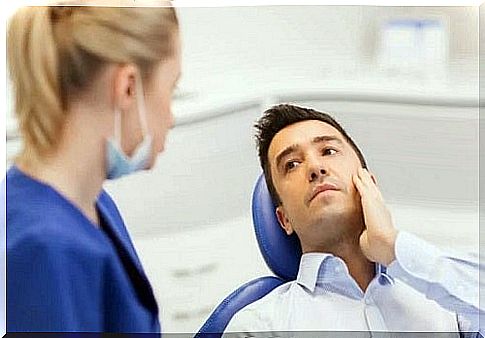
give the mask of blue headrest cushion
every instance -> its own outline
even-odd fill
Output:
[[[302,255],[300,243],[295,233],[289,236],[285,232],[278,222],[276,215],[276,209],[271,197],[263,174],[259,176],[254,189],[252,201],[252,213],[256,236],[260,250],[267,265],[275,274],[284,280],[288,281],[296,279],[298,272],[301,255]]]

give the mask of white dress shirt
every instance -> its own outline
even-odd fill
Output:
[[[250,332],[341,331],[354,331],[363,333],[388,331],[399,332],[450,332],[450,337],[458,337],[458,331],[478,331],[478,265],[469,260],[451,258],[433,246],[408,233],[399,232],[396,242],[396,260],[387,269],[376,264],[376,275],[364,293],[350,275],[346,265],[341,258],[325,253],[307,253],[302,256],[297,279],[281,285],[259,300],[245,307],[234,316],[226,328],[226,332],[239,332],[246,336],[251,336]]]

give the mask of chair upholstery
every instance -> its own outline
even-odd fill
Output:
[[[291,280],[295,280],[297,275],[301,256],[301,249],[299,241],[295,234],[288,236],[280,226],[275,213],[275,207],[268,190],[264,175],[260,175],[256,182],[252,198],[252,214],[255,233],[260,250],[267,265],[276,276],[260,277],[241,286],[222,301],[212,313],[196,335],[201,338],[220,338],[222,334],[233,316],[244,307],[263,297],[277,287]]]
[[[276,275],[287,281],[295,280],[298,272],[300,259],[302,254],[300,243],[295,233],[289,236],[285,233],[276,217],[275,208],[268,190],[264,176],[262,174],[257,181],[253,192],[252,207],[253,223],[257,240],[260,250],[267,265],[271,270]]]

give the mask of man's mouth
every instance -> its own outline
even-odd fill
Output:
[[[331,183],[324,183],[322,184],[316,185],[312,191],[311,198],[309,199],[309,203],[310,202],[318,195],[327,191],[336,191],[339,189],[338,188],[335,184]]]

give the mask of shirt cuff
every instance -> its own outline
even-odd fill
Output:
[[[419,278],[428,282],[432,282],[433,273],[432,272],[435,267],[435,265],[443,254],[440,249],[413,235],[404,231],[400,231],[397,236],[395,246],[395,252],[396,260],[391,263],[387,268],[387,272],[393,277],[402,278],[407,274],[415,278]]]

